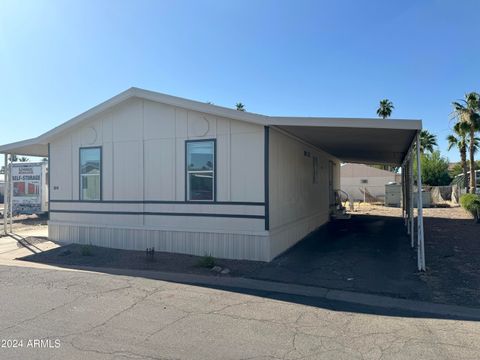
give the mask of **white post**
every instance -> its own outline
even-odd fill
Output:
[[[409,187],[408,162],[408,158],[407,161],[404,165],[402,171],[404,171],[404,175],[403,179],[404,183],[405,184],[403,188],[404,190],[404,194],[403,198],[405,203],[404,207],[405,215],[405,224],[407,228],[407,234],[410,234],[411,229],[410,228],[410,223],[409,218],[410,220],[409,207],[409,200],[410,200],[408,195],[409,193]]]
[[[13,233],[13,188],[12,169],[13,159],[14,155],[12,154],[11,153],[9,168],[9,217],[10,233]]]
[[[404,177],[403,164],[401,167],[401,200],[402,214],[402,218],[405,219],[405,211],[404,213],[405,208],[405,204],[403,196],[404,196]]]
[[[408,162],[409,174],[409,195],[408,193],[409,199],[409,207],[410,219],[409,217],[411,233],[410,231],[411,241],[411,247],[414,248],[414,236],[415,232],[414,230],[414,226],[413,193],[413,158],[412,154],[410,154]]]
[[[403,164],[401,168],[402,174],[401,180],[402,182],[402,188],[401,186],[402,192],[402,212],[404,220],[404,225],[407,226],[408,226],[407,216],[406,209],[406,172],[404,164]],[[407,231],[408,233],[408,229],[407,227]]]
[[[421,271],[425,271],[424,245],[423,220],[422,190],[421,167],[420,144],[420,138],[418,132],[416,141],[417,161],[417,209],[418,213],[417,226],[417,239],[418,269]]]
[[[8,193],[7,195],[8,189],[8,180],[7,182],[8,176],[8,154],[4,154],[5,163],[4,170],[4,199],[3,220],[3,230],[5,235],[7,235],[7,214],[9,202],[8,199]]]

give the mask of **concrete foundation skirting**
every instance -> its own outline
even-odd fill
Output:
[[[158,251],[187,254],[200,256],[209,255],[220,258],[243,260],[270,261],[269,250],[269,236],[235,233],[209,232],[175,231],[136,228],[110,227],[103,225],[96,226],[92,225],[68,224],[49,222],[49,237],[52,241],[60,243],[71,243],[88,244],[119,249],[143,251],[147,248],[153,247]]]

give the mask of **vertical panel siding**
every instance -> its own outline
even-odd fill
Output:
[[[337,161],[325,153],[303,143],[271,127],[270,132],[270,144],[269,185],[271,244],[271,258],[275,257],[299,241],[315,229],[329,220],[328,166],[329,161],[334,161],[338,166]],[[318,179],[314,184],[313,177],[313,157],[318,157]],[[334,173],[334,182],[339,189],[339,175]]]
[[[52,191],[52,200],[78,200],[78,152],[80,146],[103,146],[103,194],[105,200],[158,200],[185,200],[185,141],[189,139],[217,138],[217,201],[263,201],[263,127],[234,120],[216,117],[200,113],[140,99],[130,99],[118,105],[109,111],[97,116],[77,129],[71,131],[52,142],[52,168],[58,171],[52,177],[57,188]]]
[[[58,169],[52,176],[52,200],[79,200],[79,174],[78,153],[81,146],[102,146],[103,160],[102,171],[103,201],[139,201],[148,200],[185,201],[185,139],[217,138],[217,201],[263,202],[263,127],[234,120],[217,117],[150,101],[134,98],[126,101],[84,123],[53,141],[51,147],[52,170]],[[140,215],[52,213],[50,232],[53,239],[57,241],[88,243],[119,248],[143,250],[149,245],[161,250],[202,255],[209,253],[218,257],[269,260],[268,236],[255,235],[251,233],[263,231],[263,219],[244,219],[192,217],[184,218]],[[144,213],[149,206],[142,203],[125,206],[121,204],[104,203],[99,205],[103,211],[136,211]],[[58,203],[57,209],[72,210],[84,208],[85,203],[72,204]],[[250,209],[239,209],[239,214],[249,214]],[[185,213],[194,212],[199,210],[193,205]],[[188,229],[204,229],[199,234]],[[165,228],[178,229],[184,231],[166,231]],[[219,205],[215,211],[223,209]]]
[[[122,249],[143,251],[148,247],[153,247],[158,251],[181,253],[201,256],[208,254],[218,258],[235,259],[245,259],[261,261],[270,261],[268,241],[268,236],[225,233],[194,232],[178,231],[169,231],[104,227],[86,226],[75,224],[68,224],[51,222],[48,227],[51,240],[61,243],[77,243]]]

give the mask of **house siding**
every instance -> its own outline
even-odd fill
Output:
[[[131,98],[73,128],[50,142],[50,158],[52,173],[49,231],[52,240],[62,243],[76,242],[108,247],[138,250],[153,246],[156,250],[201,255],[210,254],[217,257],[269,261],[329,220],[328,170],[330,161],[334,161],[334,180],[338,183],[338,162],[327,154],[276,129],[202,113],[138,98]],[[185,194],[185,141],[202,139],[216,139],[216,202],[187,202]],[[102,201],[79,201],[79,148],[99,145],[102,149]],[[313,183],[313,157],[318,157],[318,182]],[[264,179],[267,174],[270,178],[266,187]]]
[[[269,140],[270,146],[269,151],[270,155],[269,164],[269,195],[270,229],[271,244],[270,257],[274,258],[303,238],[311,232],[328,221],[330,212],[328,187],[329,162],[333,162],[333,172],[334,189],[339,189],[339,161],[328,154],[274,128],[270,128]],[[318,181],[313,182],[313,157],[318,157]]]
[[[202,255],[208,253],[218,257],[268,260],[268,238],[264,228],[264,163],[263,152],[264,127],[235,120],[218,117],[142,99],[134,98],[121,103],[110,110],[95,117],[51,142],[52,184],[49,231],[53,240],[61,242],[85,242],[97,245],[144,250],[147,244],[159,250]],[[185,189],[185,141],[202,139],[216,139],[216,202],[186,203]],[[79,148],[88,146],[102,146],[102,202],[85,202],[79,200]],[[120,229],[126,230],[119,236]],[[122,240],[112,240],[117,236]],[[173,243],[165,243],[167,238]],[[130,233],[129,240],[124,237]]]

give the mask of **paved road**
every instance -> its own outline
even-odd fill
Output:
[[[21,267],[0,266],[0,339],[23,340],[23,348],[0,348],[1,359],[248,359],[478,359],[480,355],[480,322],[423,318],[420,313],[410,318],[404,314],[376,314],[374,309],[289,296],[274,299],[268,294],[255,293],[249,294],[178,284],[140,278],[71,271],[36,269]],[[33,348],[35,339],[49,340],[51,348],[45,348],[47,341]]]

